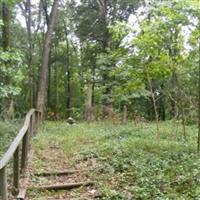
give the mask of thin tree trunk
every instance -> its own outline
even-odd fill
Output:
[[[44,111],[45,104],[45,100],[47,83],[47,73],[48,69],[49,53],[50,49],[51,37],[53,30],[56,18],[57,11],[59,0],[54,0],[53,7],[52,5],[52,10],[50,16],[48,29],[46,34],[44,43],[43,48],[42,60],[42,64],[40,70],[39,86],[37,100],[37,109]]]
[[[58,107],[59,103],[58,88],[58,68],[57,63],[55,60],[54,71],[54,94],[55,100],[54,98],[55,107],[54,109],[56,120],[59,118],[58,115],[59,112]],[[56,43],[55,46],[55,56],[57,51],[56,50]],[[55,57],[56,59],[56,56]]]
[[[69,64],[66,66],[68,66],[67,69],[67,89],[66,94],[67,92],[66,107],[68,117],[70,117],[71,111],[70,113],[71,105],[71,74]]]
[[[199,72],[199,76],[198,91],[198,139],[197,144],[198,142],[197,149],[198,153],[200,153],[200,38],[199,41],[199,70],[198,68]],[[200,22],[199,23],[199,29],[200,27]],[[200,17],[199,20],[200,21]]]
[[[58,107],[59,103],[58,88],[58,72],[56,64],[54,67],[55,71],[54,72],[54,80],[55,94],[54,92],[55,98],[55,114],[57,120],[58,118],[58,114],[59,112]]]
[[[164,87],[162,83],[161,88],[161,89],[159,97],[159,118],[164,121],[165,121],[166,116],[165,115],[165,97],[163,91],[163,89]]]
[[[92,84],[89,82],[87,86],[86,93],[85,97],[86,95],[85,110],[85,120],[89,122],[92,120],[93,116],[92,101]]]
[[[34,88],[33,77],[34,75],[32,66],[32,62],[33,58],[32,55],[33,51],[32,38],[31,24],[32,22],[31,17],[32,19],[31,10],[31,0],[26,0],[25,7],[25,11],[24,15],[26,20],[26,24],[28,36],[28,56],[27,54],[28,60],[29,78],[29,92],[30,90],[29,99],[29,106],[31,109],[34,105]]]
[[[126,103],[123,107],[123,123],[127,123],[128,111],[128,109]]]
[[[38,24],[36,29],[34,33],[31,27],[32,25],[32,17],[31,0],[27,0],[18,5],[21,9],[21,10],[26,22],[26,26],[28,39],[27,48],[28,49],[27,54],[28,71],[29,79],[29,84],[28,103],[29,107],[36,107],[36,85],[36,81],[35,72],[33,66],[33,54],[35,47],[36,37],[40,27],[41,17],[41,2],[40,0],[38,11]]]
[[[159,138],[159,114],[158,113],[156,99],[155,94],[153,90],[152,82],[148,74],[148,71],[147,73],[147,79],[149,86],[152,99],[153,103],[153,106],[155,114],[156,121],[157,135]]]
[[[66,24],[64,24],[64,28],[66,37],[66,45],[67,49],[66,50],[66,64],[65,85],[66,102],[66,116],[67,118],[70,117],[71,112],[70,114],[71,98],[71,80],[70,63],[70,51],[69,46],[68,33],[67,29]]]
[[[186,137],[186,113],[185,113],[183,100],[185,99],[184,95],[182,91],[181,85],[180,85],[178,76],[176,74],[176,84],[177,88],[176,101],[173,101],[176,103],[177,117],[180,116],[183,130],[183,136],[184,140],[188,139]]]
[[[48,81],[47,96],[47,104],[48,108],[51,108],[51,59],[48,64]],[[51,50],[49,54],[51,57]]]
[[[186,137],[186,118],[184,108],[180,108],[182,109],[181,112],[182,124],[183,132],[183,136],[184,140],[188,139]]]
[[[171,100],[171,118],[175,118],[176,117],[178,113],[177,108],[177,104],[176,104],[177,102],[176,91],[175,91],[177,87],[177,76],[175,70],[172,75],[171,81],[172,91],[172,96],[174,100]]]
[[[93,79],[92,82],[92,107],[96,106],[94,105],[95,103],[95,76],[96,62],[96,58],[95,56],[94,60],[95,58],[94,63],[92,70],[92,74],[93,78],[91,79]]]
[[[172,94],[172,98],[175,99],[171,101],[171,118],[176,118],[177,114],[178,116],[178,111],[177,98],[178,98],[176,93],[177,83],[178,83],[177,78],[176,69],[174,69],[172,73],[171,82]],[[177,47],[178,46],[171,46],[169,45],[168,49],[169,53],[169,55],[172,59],[175,66],[176,63]],[[178,39],[178,33],[176,29],[172,30],[170,30],[170,39],[169,44],[174,44],[178,44],[177,37]]]

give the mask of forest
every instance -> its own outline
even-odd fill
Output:
[[[0,0],[0,199],[4,200],[17,199],[47,200],[69,199],[142,200],[176,200],[200,199],[200,41],[200,0]],[[14,176],[14,190],[10,187]],[[19,196],[25,191],[23,197]],[[31,159],[32,149],[34,153]],[[30,161],[25,160],[30,157]]]

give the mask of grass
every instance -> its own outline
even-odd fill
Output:
[[[196,153],[197,128],[194,126],[187,126],[187,142],[183,139],[180,125],[176,130],[174,122],[169,121],[160,123],[160,138],[158,139],[156,135],[156,125],[153,123],[145,123],[136,125],[132,122],[125,125],[106,123],[82,123],[71,126],[64,122],[46,122],[34,140],[36,152],[36,157],[33,163],[33,168],[41,171],[46,169],[49,164],[45,158],[45,154],[49,158],[48,150],[52,148],[60,153],[55,154],[57,158],[63,154],[67,159],[63,165],[73,166],[78,163],[91,160],[98,164],[92,174],[92,179],[96,181],[98,191],[101,195],[100,199],[111,199],[113,200],[122,199],[126,200],[131,199],[154,199],[159,200],[176,199],[181,200],[196,199],[200,199],[200,159]],[[62,166],[61,162],[56,164]],[[54,165],[58,161],[55,159]],[[54,169],[52,166],[49,167]]]
[[[10,145],[20,128],[21,122],[12,120],[13,121],[0,121],[0,159],[1,157],[5,152]]]

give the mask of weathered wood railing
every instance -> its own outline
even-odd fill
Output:
[[[20,130],[14,140],[11,144],[9,148],[0,161],[0,196],[2,200],[8,200],[8,192],[7,173],[7,169],[6,169],[8,164],[11,160],[13,157],[13,191],[18,192],[19,188],[19,182],[20,174],[24,172],[25,171],[28,159],[28,153],[30,149],[30,142],[31,138],[39,126],[42,120],[42,114],[39,110],[31,109],[27,114],[24,123],[23,127]]]

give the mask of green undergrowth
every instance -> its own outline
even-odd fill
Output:
[[[114,199],[112,200],[122,199],[126,200],[131,199],[160,199],[164,200],[179,199],[200,199],[200,159],[196,152],[197,129],[194,125],[186,127],[187,140],[183,140],[181,125],[177,126],[174,122],[169,121],[160,123],[159,138],[156,132],[156,125],[153,123],[147,123],[139,124],[129,123],[125,125],[106,123],[82,123],[71,126],[64,122],[46,122],[34,140],[36,150],[41,152],[51,145],[55,144],[62,148],[70,161],[75,163],[83,160],[96,159],[98,166],[94,171],[92,175],[94,180],[97,182],[97,187],[101,195],[100,199]],[[37,167],[42,167],[42,161]]]
[[[21,122],[20,120],[14,120],[10,121],[0,121],[0,159],[6,151],[7,149],[8,148],[15,137],[20,128]]]

